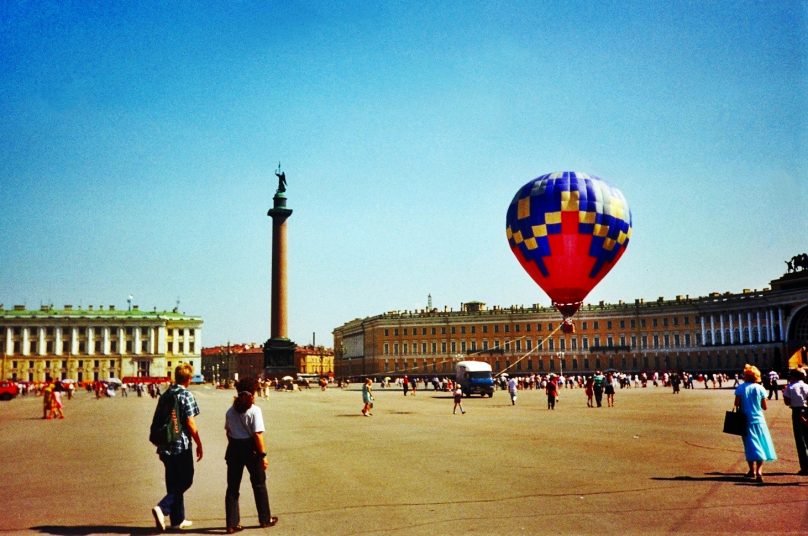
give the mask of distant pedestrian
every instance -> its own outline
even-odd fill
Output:
[[[548,410],[554,410],[555,408],[556,402],[558,394],[558,379],[554,376],[552,374],[545,388],[547,398]]]
[[[409,380],[407,375],[405,375],[402,380],[403,392],[403,396],[407,396],[409,389]]]
[[[363,405],[362,414],[365,416],[371,416],[372,414],[371,409],[373,408],[374,398],[372,392],[372,378],[366,378],[362,388]]]
[[[672,388],[672,394],[680,394],[680,385],[681,381],[678,373],[675,372],[671,374],[670,381]]]
[[[46,382],[41,391],[43,399],[43,419],[52,419],[53,415],[54,397],[53,395],[54,391],[54,385],[51,378],[47,376]]]
[[[771,400],[774,395],[775,400],[779,400],[779,393],[780,389],[779,382],[780,378],[778,373],[774,369],[768,373],[768,387],[769,391],[768,395],[768,399]]]
[[[61,382],[55,383],[52,395],[53,396],[51,413],[52,417],[61,419],[65,419],[63,408],[62,395],[64,391],[64,388]]]
[[[745,434],[742,436],[743,440],[745,456],[749,467],[746,477],[753,478],[759,483],[763,483],[762,466],[765,461],[773,461],[777,459],[775,450],[763,412],[767,409],[766,402],[766,392],[759,384],[761,380],[760,371],[754,366],[746,365],[743,372],[744,382],[735,389],[735,407],[739,408],[745,416],[746,420]]]
[[[594,407],[593,397],[594,393],[594,380],[592,376],[586,377],[584,388],[587,399],[587,407],[591,408]]]
[[[258,380],[251,378],[244,378],[235,383],[238,394],[225,416],[225,428],[228,441],[225,457],[227,465],[227,486],[225,499],[226,515],[226,533],[231,534],[244,529],[240,524],[239,494],[244,468],[248,470],[258,515],[259,524],[262,528],[274,526],[279,519],[271,515],[266,482],[266,471],[269,464],[264,436],[265,428],[261,408],[254,404],[255,395],[259,388]]]
[[[602,399],[604,387],[605,380],[605,376],[598,370],[595,374],[593,378],[593,388],[595,400],[597,407],[602,407]]]
[[[458,385],[456,389],[455,389],[453,393],[454,403],[453,414],[456,414],[457,409],[459,408],[462,414],[466,414],[462,406],[462,399],[463,395],[462,388]]]
[[[607,402],[607,407],[614,407],[615,397],[615,393],[614,378],[611,372],[606,375],[605,381],[604,392],[606,394]]]
[[[515,404],[517,397],[517,381],[514,377],[510,377],[507,383],[509,394],[511,399],[512,405],[516,405]]]

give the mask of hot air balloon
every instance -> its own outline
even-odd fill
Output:
[[[522,266],[536,283],[548,294],[555,308],[563,315],[562,329],[567,333],[575,331],[570,317],[576,313],[585,297],[612,268],[624,253],[630,239],[632,226],[630,210],[622,192],[599,178],[581,172],[567,171],[547,174],[530,181],[518,190],[506,212],[507,238],[512,251]]]

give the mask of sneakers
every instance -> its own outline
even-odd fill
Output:
[[[165,517],[160,507],[156,505],[152,510],[152,512],[155,522],[156,527],[162,531],[164,531],[166,527],[165,522]]]
[[[173,530],[181,530],[189,528],[193,525],[192,521],[185,519],[187,520],[183,520],[180,524],[170,526],[169,528]]]

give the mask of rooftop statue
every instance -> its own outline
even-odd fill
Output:
[[[790,260],[785,262],[787,265],[788,269],[787,273],[795,273],[793,272],[808,270],[808,255],[804,253],[802,254],[796,255]]]

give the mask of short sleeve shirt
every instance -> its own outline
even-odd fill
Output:
[[[192,393],[181,385],[173,384],[168,391],[177,397],[179,412],[183,427],[180,437],[173,443],[167,446],[158,447],[157,454],[176,455],[190,449],[190,438],[187,427],[187,419],[199,415],[200,411],[196,401]]]
[[[766,397],[766,392],[761,385],[756,383],[744,382],[739,385],[735,390],[735,395],[739,397],[741,402],[740,407],[742,412],[744,413],[749,424],[758,424],[765,421],[760,401]]]
[[[242,414],[236,411],[235,407],[231,406],[226,412],[225,427],[228,437],[235,439],[249,439],[256,433],[264,432],[265,428],[261,408],[254,404]]]
[[[808,385],[802,381],[791,383],[785,388],[784,395],[788,400],[791,408],[803,408],[808,407]]]

